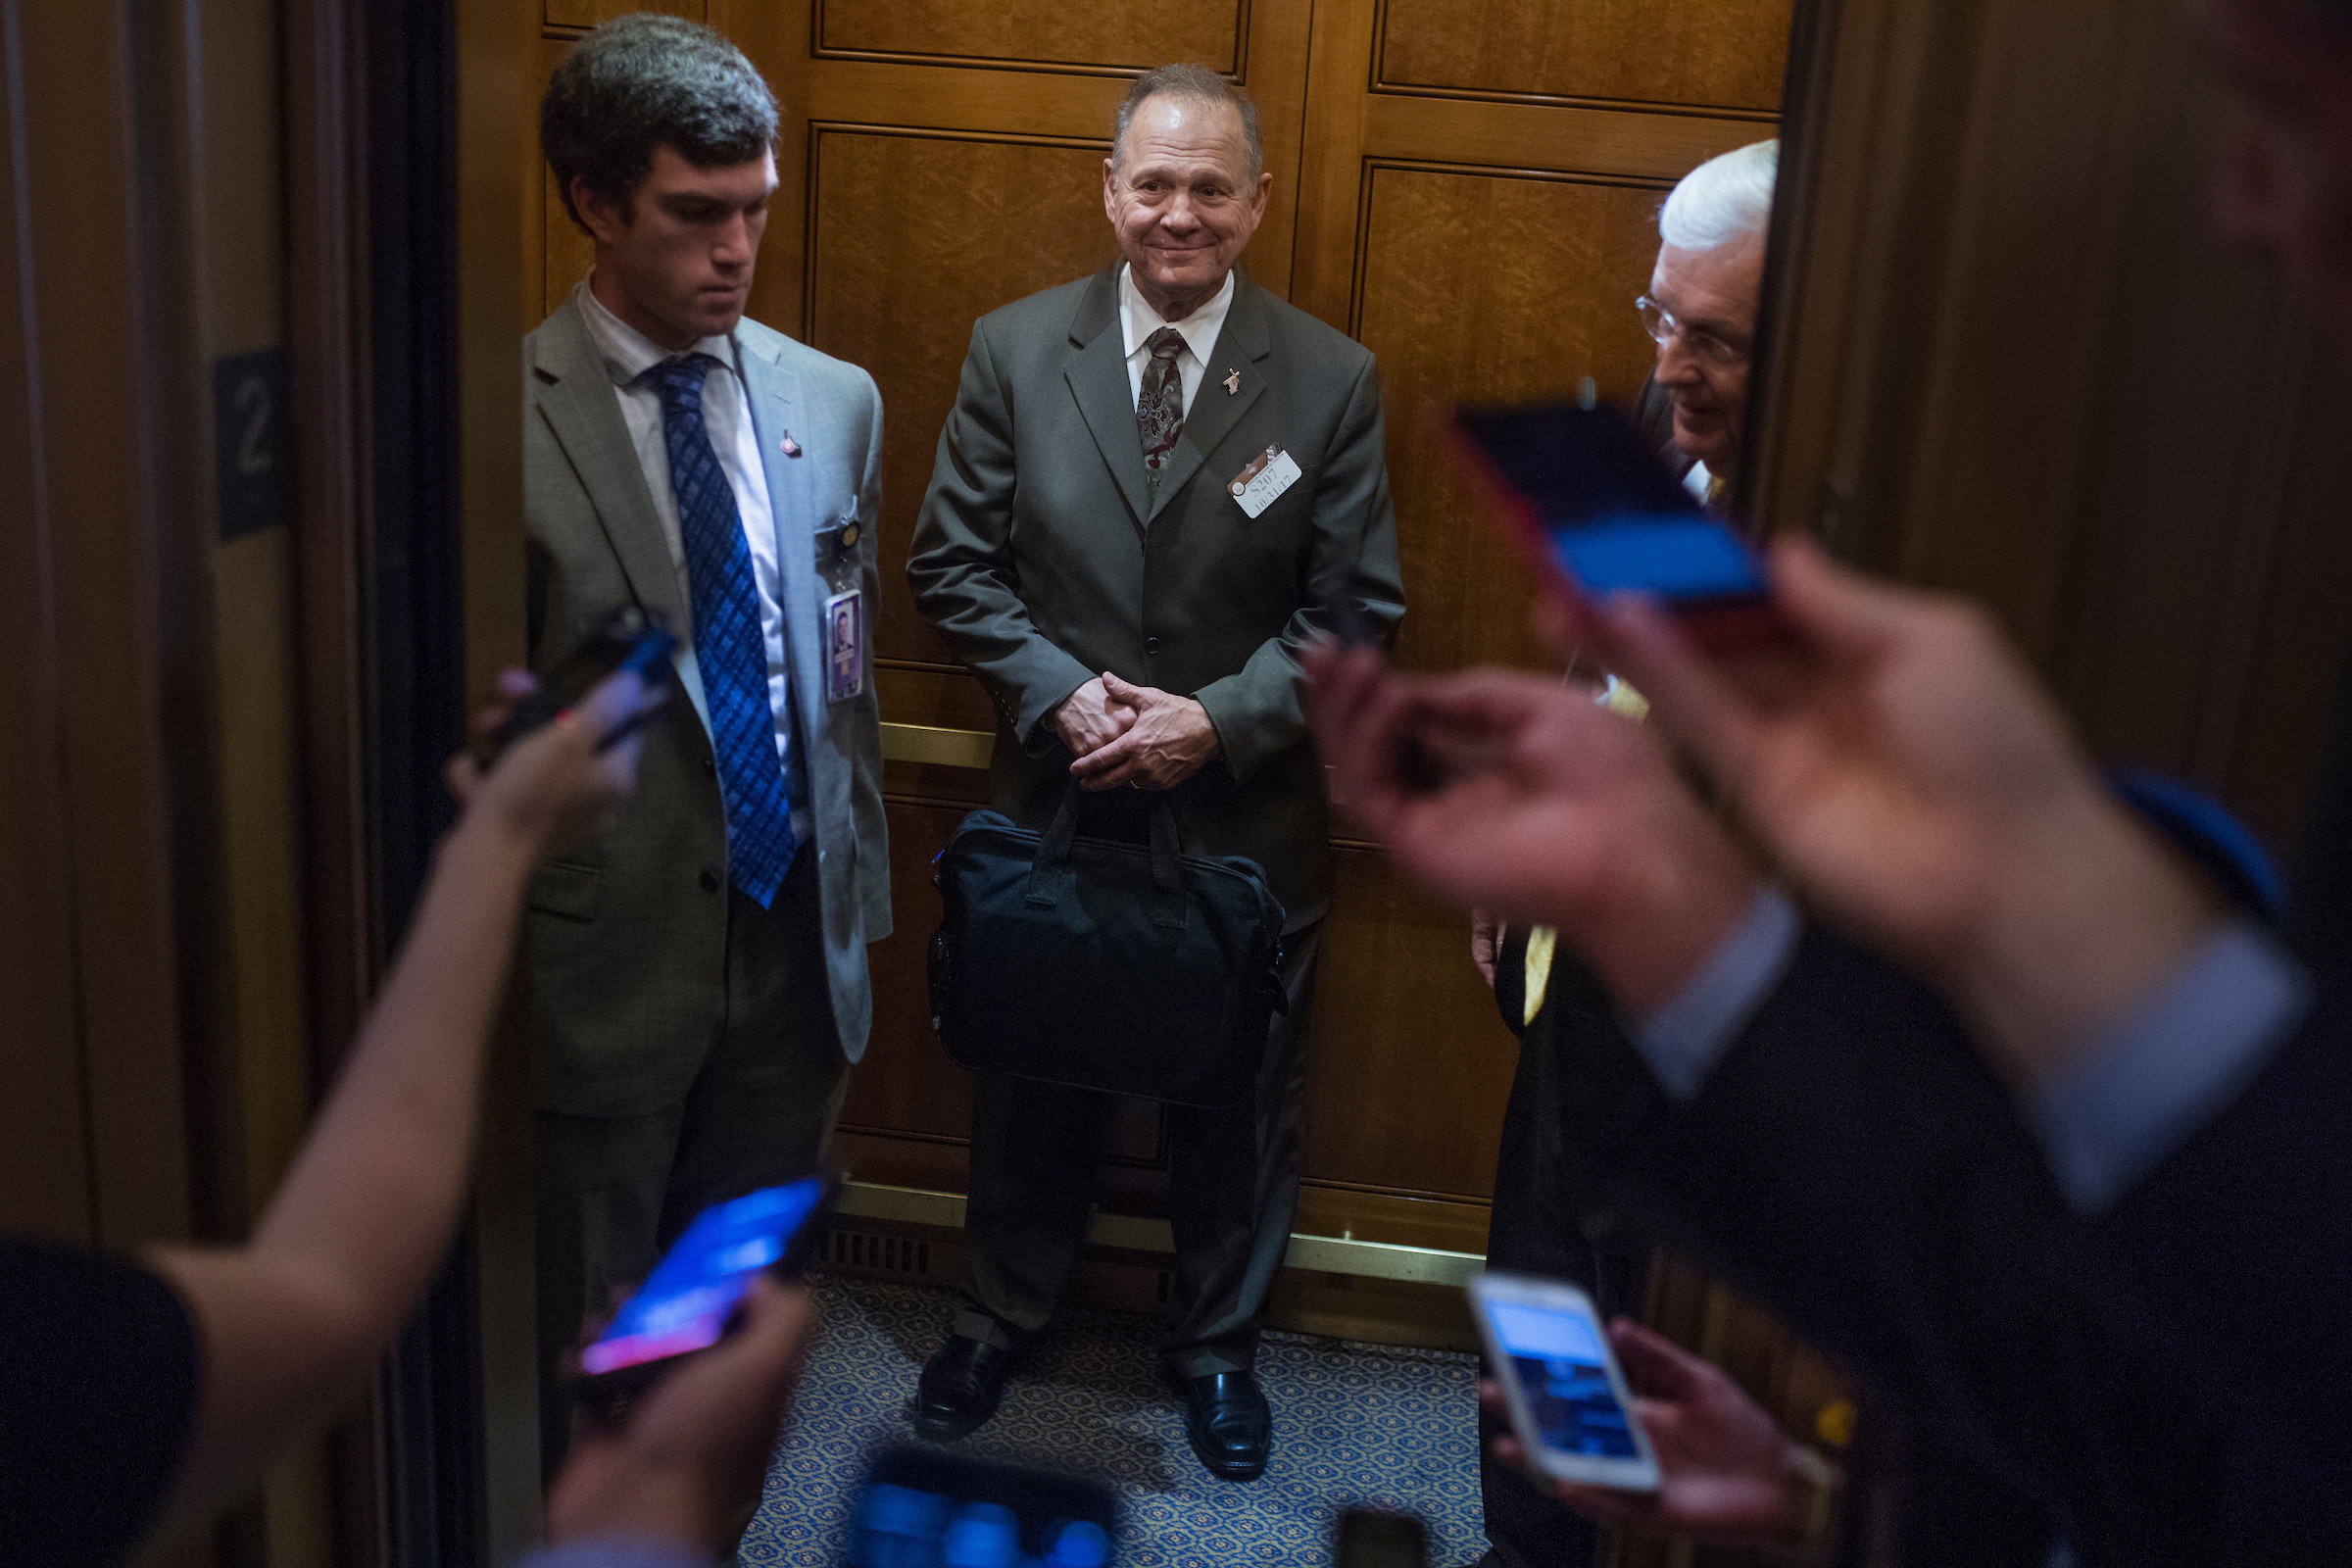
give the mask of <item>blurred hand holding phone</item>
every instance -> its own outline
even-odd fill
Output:
[[[478,742],[474,755],[485,768],[519,739],[548,724],[610,676],[626,671],[637,675],[647,689],[647,699],[629,720],[605,735],[602,745],[607,750],[656,715],[675,689],[671,657],[679,645],[660,612],[625,604],[608,614],[541,679],[537,690],[516,702],[505,722]]]
[[[1518,409],[1456,411],[1452,422],[1455,445],[1520,553],[1562,602],[1583,612],[1612,594],[1635,591],[1655,596],[1703,646],[1718,649],[1774,638],[1781,634],[1760,562],[1749,546],[1672,476],[1620,410],[1559,405]]]
[[[787,1275],[796,1272],[816,1233],[812,1220],[827,1206],[835,1184],[830,1176],[816,1175],[795,1183],[763,1189],[704,1210],[688,1227],[635,1294],[625,1300],[604,1332],[579,1351],[580,1398],[611,1413],[678,1358],[716,1345],[755,1276],[766,1269]]]
[[[1474,1278],[1468,1289],[1489,1359],[1504,1392],[1514,1429],[1532,1465],[1555,1480],[1635,1492],[1656,1492],[1661,1482],[1655,1453],[1634,1411],[1632,1396],[1592,1303],[1584,1293],[1563,1282],[1526,1275],[1488,1271]]]

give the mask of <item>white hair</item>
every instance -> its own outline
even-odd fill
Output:
[[[1659,215],[1659,230],[1665,243],[1682,250],[1710,251],[1766,231],[1770,220],[1777,172],[1778,143],[1776,139],[1754,143],[1707,161],[1683,178],[1670,193]]]

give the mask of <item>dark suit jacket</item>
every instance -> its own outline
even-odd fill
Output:
[[[645,733],[634,795],[607,834],[546,862],[532,880],[526,928],[538,1044],[540,1108],[577,1115],[640,1114],[674,1104],[692,1081],[723,1009],[727,916],[725,822],[708,736],[694,708],[681,695]],[[868,374],[746,319],[734,335],[777,525],[798,730],[817,855],[827,972],[841,1048],[853,1062],[862,1054],[871,1018],[865,946],[890,934],[888,853],[880,790],[878,711],[870,678],[859,700],[826,702],[815,534],[853,513],[865,522],[861,567],[869,626],[874,613],[882,429],[879,394]],[[690,641],[692,612],[605,366],[575,303],[568,301],[524,340],[525,506],[529,544],[534,665],[561,658],[607,612],[629,602],[661,612]],[[801,456],[782,456],[783,432],[790,430]]]
[[[1774,1301],[1807,1337],[1845,1357],[1896,1400],[1934,1447],[1958,1455],[2000,1495],[2036,1500],[2088,1564],[2343,1561],[2352,1553],[2352,1424],[2343,1407],[2352,1373],[2343,1328],[2352,1318],[2352,1192],[2341,1152],[2352,1097],[2341,1012],[2325,1010],[2230,1109],[2101,1219],[2078,1219],[2053,1188],[2039,1149],[1948,1007],[1898,970],[1826,933],[1810,932],[1793,968],[1688,1107],[1672,1108],[1652,1090],[1618,1105],[1614,1154],[1587,1173],[1584,1200],[1614,1219],[1633,1213]],[[1913,1562],[1955,1561],[1934,1538],[1913,1541]],[[1624,1047],[1592,1042],[1622,1079]]]
[[[1157,494],[1149,487],[1117,318],[1117,267],[1005,306],[977,321],[906,566],[919,609],[991,691],[1001,725],[991,779],[992,805],[1015,820],[1043,828],[1065,793],[1071,758],[1046,714],[1099,672],[1199,699],[1216,725],[1224,754],[1174,791],[1190,850],[1247,856],[1259,862],[1294,930],[1320,918],[1329,898],[1324,779],[1299,710],[1295,655],[1320,623],[1310,597],[1330,575],[1357,567],[1378,586],[1368,612],[1391,627],[1403,612],[1376,368],[1367,350],[1243,277]],[[1270,444],[1290,453],[1302,476],[1256,519],[1246,515],[1224,486]],[[1134,809],[1125,792],[1090,804],[1099,814]]]

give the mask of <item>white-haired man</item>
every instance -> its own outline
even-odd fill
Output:
[[[1777,165],[1777,142],[1766,140],[1712,159],[1679,181],[1659,213],[1661,243],[1647,293],[1637,303],[1659,351],[1643,420],[1699,500],[1716,500],[1736,469],[1744,417],[1749,362]],[[1548,930],[1487,928],[1494,950],[1488,976],[1521,1046],[1496,1162],[1488,1250],[1489,1266],[1573,1279],[1609,1314],[1639,1311],[1646,1250],[1623,1242],[1605,1249],[1579,1233],[1568,1166],[1588,1154],[1565,1130],[1563,1096],[1592,1101],[1599,1086],[1574,1078],[1572,1061],[1592,1055],[1581,1037],[1620,1029],[1607,996],[1572,955],[1555,955]],[[1659,1447],[1670,1474],[1665,1525],[1782,1546],[1804,1538],[1821,1470],[1791,1457],[1792,1444],[1727,1445],[1737,1463],[1752,1462],[1726,1487],[1727,1463],[1702,1442],[1695,1461],[1686,1464],[1684,1447]],[[1602,1549],[1597,1529],[1532,1486],[1519,1469],[1482,1448],[1481,1489],[1490,1552],[1482,1568],[1588,1568]],[[1724,1436],[1719,1409],[1743,1418],[1744,1429],[1770,1431],[1770,1420],[1709,1367],[1711,1400],[1691,1404],[1681,1425],[1707,1440]],[[1692,1516],[1686,1503],[1691,1472],[1703,1472],[1709,1494],[1730,1506]],[[1671,1349],[1643,1362],[1667,1365]]]
[[[1702,501],[1717,501],[1737,471],[1744,424],[1749,369],[1777,170],[1778,140],[1767,140],[1714,158],[1688,174],[1670,194],[1659,216],[1661,243],[1647,293],[1637,302],[1646,330],[1659,347],[1653,384],[1671,403],[1673,446],[1690,462],[1684,481]]]

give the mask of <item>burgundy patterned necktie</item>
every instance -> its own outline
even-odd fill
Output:
[[[1146,341],[1152,357],[1143,371],[1137,405],[1137,416],[1145,461],[1151,484],[1156,490],[1161,471],[1181,433],[1183,418],[1183,393],[1177,359],[1186,344],[1183,335],[1172,326],[1161,326]]]

